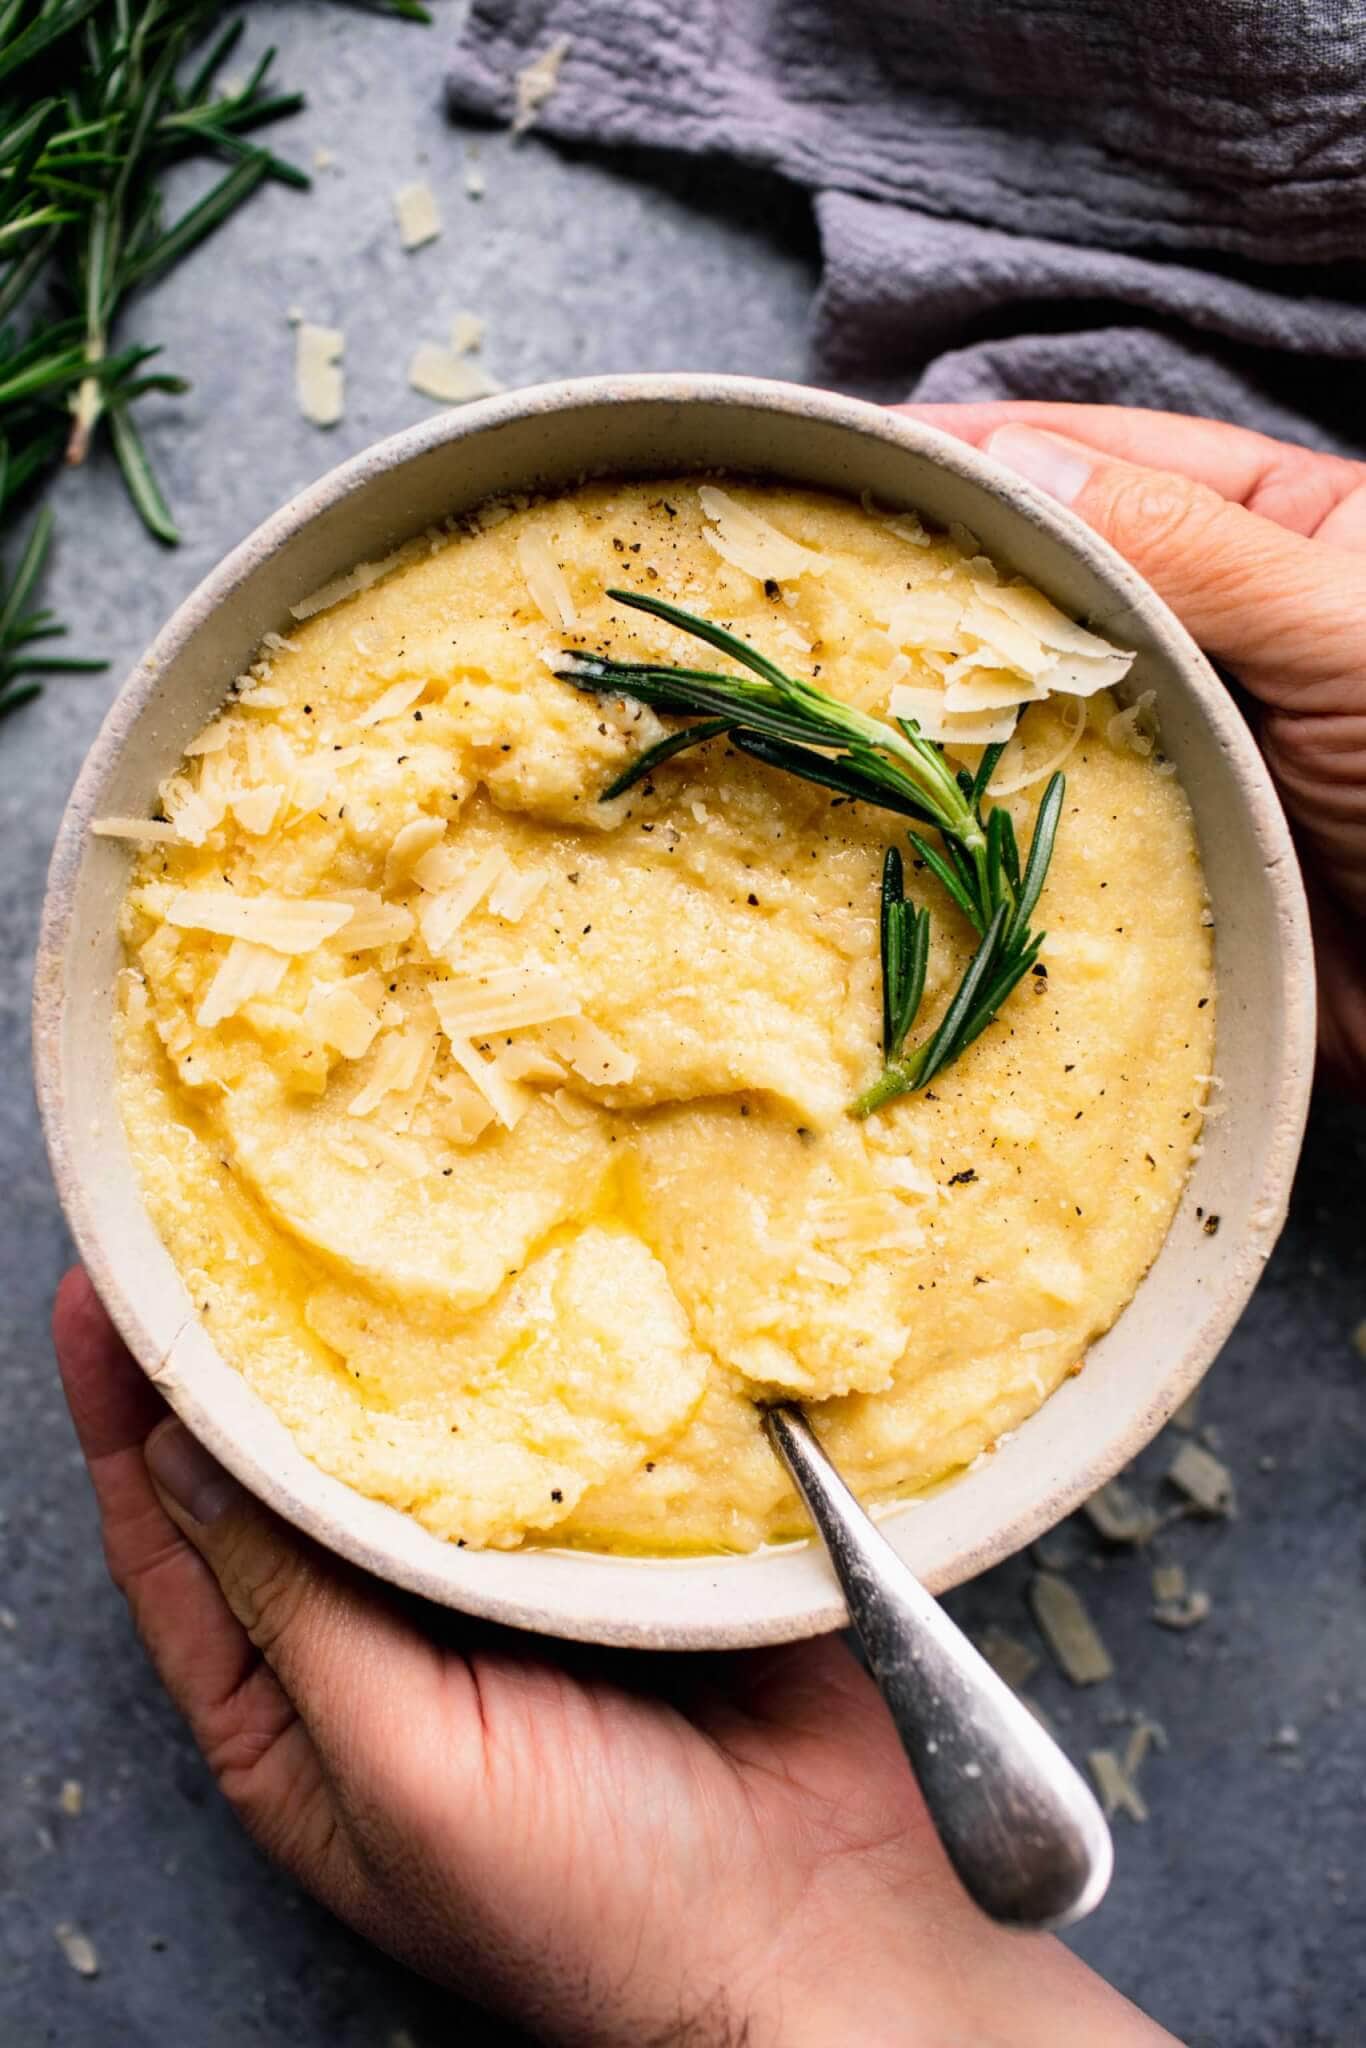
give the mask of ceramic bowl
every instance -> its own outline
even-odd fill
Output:
[[[37,966],[35,1036],[38,1089],[56,1181],[80,1254],[131,1350],[188,1427],[264,1502],[323,1544],[384,1579],[443,1604],[519,1627],[620,1646],[714,1649],[777,1642],[836,1628],[846,1615],[822,1552],[808,1543],[742,1556],[659,1561],[543,1549],[480,1552],[448,1546],[399,1511],[361,1496],[305,1459],[282,1424],[216,1351],[146,1213],[125,1145],[114,1093],[112,1018],[120,951],[115,926],[130,856],[86,829],[99,814],[145,814],[186,743],[207,721],[267,630],[288,622],[289,606],[357,563],[498,492],[560,490],[584,477],[731,469],[851,494],[971,527],[989,554],[1138,654],[1130,688],[1155,690],[1164,740],[1194,807],[1215,921],[1220,1103],[1163,1250],[1117,1323],[1035,1417],[956,1482],[883,1518],[885,1535],[932,1589],[944,1589],[997,1562],[1072,1510],[1140,1450],[1195,1386],[1250,1296],[1281,1226],[1306,1112],[1314,1039],[1312,959],[1302,887],[1284,819],[1251,736],[1205,659],[1150,587],[1075,517],[968,447],[898,414],[806,388],[720,377],[647,375],[565,382],[519,391],[444,414],[341,465],[257,529],[181,605],[124,685],[80,773],[54,849]],[[1214,1211],[1222,1222],[1212,1237],[1198,1219]]]

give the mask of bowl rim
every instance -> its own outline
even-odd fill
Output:
[[[98,796],[162,673],[234,591],[319,517],[365,491],[372,479],[510,422],[620,402],[728,405],[824,422],[917,455],[986,491],[1012,515],[1040,528],[1129,604],[1164,641],[1170,666],[1199,704],[1234,767],[1241,796],[1269,853],[1265,877],[1281,940],[1276,962],[1283,1031],[1256,1192],[1255,1221],[1216,1299],[1172,1365],[1154,1368],[1150,1400],[1032,1505],[958,1549],[950,1565],[924,1576],[936,1593],[1016,1552],[1071,1511],[1132,1458],[1198,1383],[1238,1319],[1284,1221],[1312,1085],[1316,1021],[1312,947],[1303,884],[1281,806],[1251,732],[1189,633],[1135,569],[1077,515],[963,442],[909,414],[814,387],[731,375],[667,372],[562,379],[522,388],[445,412],[377,441],[326,472],[259,524],[191,589],[123,680],[84,759],[61,819],[50,861],[35,959],[33,1029],[36,1092],[54,1180],[79,1255],[124,1340],[181,1418],[256,1498],[339,1556],[406,1590],[511,1627],[621,1647],[728,1650],[794,1640],[842,1627],[848,1618],[837,1589],[779,1616],[640,1623],[569,1614],[450,1580],[389,1555],[314,1502],[304,1500],[158,1356],[138,1308],[136,1278],[126,1284],[90,1210],[72,1140],[64,1080],[66,972],[82,858]],[[707,1569],[726,1576],[772,1551],[736,1555],[629,1559],[653,1572]]]

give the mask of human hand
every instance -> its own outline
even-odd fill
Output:
[[[83,1273],[69,1273],[58,1294],[53,1331],[66,1390],[101,1512],[107,1559],[151,1657],[231,1804],[254,1838],[336,1914],[410,1966],[503,2012],[551,2042],[601,2047],[828,2048],[1155,2048],[1170,2040],[1049,1938],[1003,1932],[972,1908],[951,1874],[876,1691],[837,1637],[729,1659],[605,1656],[484,1627],[400,1601],[315,1548],[248,1497],[173,1419],[123,1347]]]
[[[1206,650],[1227,666],[1260,705],[1259,737],[1304,857],[1318,956],[1321,1050],[1326,1068],[1360,1095],[1366,1090],[1366,616],[1366,464],[1304,450],[1228,424],[1129,408],[1021,402],[900,408],[979,446],[1076,510],[1146,576]]]

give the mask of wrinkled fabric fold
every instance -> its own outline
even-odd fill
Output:
[[[1366,13],[1324,0],[774,0],[473,0],[447,82],[452,109],[505,119],[514,108],[516,72],[553,42],[568,40],[556,88],[536,116],[545,133],[605,146],[635,144],[727,159],[786,176],[814,194],[823,261],[812,332],[820,365],[849,381],[900,383],[922,398],[1032,396],[1179,406],[1354,452],[1366,434],[1354,391],[1366,350]]]

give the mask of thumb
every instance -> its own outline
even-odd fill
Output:
[[[426,1647],[361,1579],[319,1551],[240,1488],[179,1421],[169,1419],[153,1432],[144,1448],[146,1467],[167,1513],[205,1561],[234,1616],[275,1675],[329,1771],[343,1776],[354,1764],[358,1731],[364,1731],[364,1748],[382,1747],[392,1729],[396,1699],[418,1679]]]
[[[1010,423],[987,437],[983,450],[1077,512],[1149,580],[1203,647],[1233,669],[1241,682],[1266,704],[1284,712],[1366,717],[1366,633],[1360,601],[1361,558],[1321,540],[1308,539],[1236,504],[1206,484],[1172,472],[1111,458],[1072,438]]]

